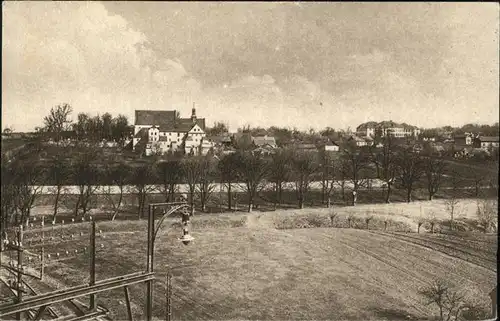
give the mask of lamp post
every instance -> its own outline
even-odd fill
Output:
[[[157,203],[149,204],[148,227],[148,241],[147,264],[146,269],[148,273],[153,273],[154,255],[154,243],[158,232],[165,218],[174,213],[180,210],[184,210],[182,214],[183,235],[178,239],[185,245],[188,245],[194,238],[190,236],[188,227],[190,214],[187,210],[190,206],[185,202],[175,202],[171,203]],[[146,317],[147,321],[152,321],[153,303],[153,280],[147,281],[147,294]],[[155,228],[154,209],[162,206],[167,206],[171,207],[161,218]]]

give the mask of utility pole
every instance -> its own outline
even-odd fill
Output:
[[[44,218],[42,215],[41,226],[41,243],[42,243],[40,256],[40,265],[41,263],[40,272],[40,280],[43,280],[44,276]]]
[[[96,237],[96,222],[91,220],[90,246],[90,280],[89,285],[91,286],[95,285],[96,279],[95,267],[96,253],[95,239]],[[90,298],[90,302],[89,306],[91,311],[94,311],[96,308],[96,295],[91,293]]]
[[[17,242],[18,247],[17,252],[18,252],[17,273],[17,282],[16,286],[17,292],[17,303],[21,303],[23,299],[23,290],[21,286],[22,285],[23,265],[23,251],[24,251],[22,243],[23,239],[23,226],[21,223],[19,226],[19,230],[17,234]],[[17,314],[16,312],[16,319],[18,320],[22,320],[23,313],[22,312],[18,312]]]

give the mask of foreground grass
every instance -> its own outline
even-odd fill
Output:
[[[496,267],[491,263],[496,257],[496,237],[482,237],[488,242],[480,246],[490,248],[477,256],[472,255],[477,246],[474,242],[462,242],[447,238],[434,241],[434,247],[428,245],[422,235],[423,241],[414,241],[399,235],[365,230],[332,228],[274,229],[282,220],[283,213],[275,212],[268,215],[218,215],[193,218],[193,235],[197,239],[187,247],[176,241],[181,230],[169,220],[156,240],[155,259],[156,281],[154,314],[163,320],[165,311],[165,277],[169,270],[173,275],[173,318],[180,320],[227,320],[231,319],[278,320],[310,320],[315,319],[348,320],[403,319],[409,317],[422,319],[433,313],[424,303],[417,291],[437,278],[444,278],[457,285],[465,286],[469,292],[488,302],[487,294],[496,283]],[[98,244],[104,245],[97,258],[97,280],[145,269],[146,225],[145,221],[99,222],[98,227],[106,237],[99,239]],[[88,257],[84,254],[48,265],[46,272],[54,287],[67,287],[88,282]],[[123,290],[98,294],[98,302],[110,308],[114,319],[126,319]],[[145,285],[131,286],[132,308],[136,319],[143,319],[145,302]],[[87,239],[84,235],[81,239],[67,240],[46,247],[48,252],[72,250],[85,246]],[[458,256],[452,251],[442,251],[444,245],[464,250]]]

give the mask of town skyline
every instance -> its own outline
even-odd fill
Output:
[[[459,126],[469,123],[492,124],[498,121],[498,5],[493,3],[242,3],[224,4],[220,3],[66,2],[3,2],[2,124],[18,131],[30,131],[41,125],[50,108],[68,102],[73,108],[72,121],[78,113],[126,115],[133,124],[135,110],[179,110],[184,117],[189,115],[195,101],[198,115],[207,119],[208,127],[217,121],[227,123],[232,131],[244,126],[314,128],[354,129],[363,122],[390,120],[420,127]]]

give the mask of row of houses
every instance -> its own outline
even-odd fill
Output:
[[[237,141],[241,141],[242,137],[246,135],[247,147],[256,153],[271,154],[278,148],[275,138],[267,135],[254,137],[243,133],[231,134],[227,133],[219,136],[207,136],[206,131],[206,122],[204,118],[197,118],[196,110],[193,106],[191,118],[181,118],[178,111],[172,110],[163,111],[141,110],[136,110],[132,143],[133,150],[143,152],[147,155],[171,153],[179,152],[185,154],[204,155],[211,151],[218,154],[233,153],[236,149]],[[385,136],[390,135],[396,138],[409,138],[417,140],[421,129],[404,123],[400,124],[390,121],[382,122],[367,122],[357,127],[356,132],[343,138],[343,142],[351,143],[359,147],[368,146],[373,146],[375,135]],[[498,137],[487,137],[468,133],[464,135],[456,136],[454,141],[447,142],[454,145],[454,150],[460,151],[464,147],[471,147],[486,150],[494,147],[498,148]],[[293,147],[299,150],[311,152],[321,150],[325,151],[338,152],[342,143],[325,139],[314,143],[292,142]],[[432,143],[433,148],[437,150],[450,148],[436,145]]]

